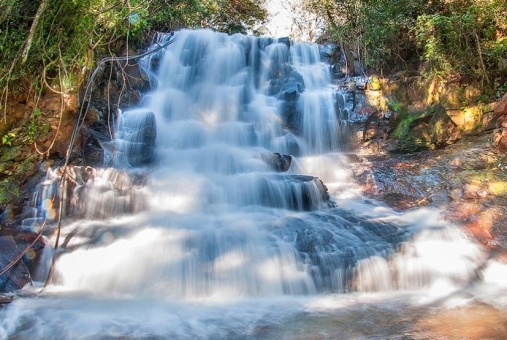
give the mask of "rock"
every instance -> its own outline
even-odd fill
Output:
[[[351,164],[356,164],[363,163],[363,159],[356,154],[343,154],[343,156],[346,160],[346,163]]]
[[[383,116],[378,110],[373,110],[369,115],[364,125],[363,133],[362,137],[363,141],[369,140],[377,138],[384,138],[386,134],[381,128],[380,124],[377,121],[382,120]]]
[[[356,110],[355,111],[356,114],[360,115],[369,116],[379,111],[378,110],[378,109],[370,105],[364,105],[362,106]]]
[[[12,296],[8,296],[0,295],[0,305],[4,304],[8,304],[8,303],[12,302],[13,298]]]
[[[499,116],[507,114],[507,93],[505,93],[502,98],[498,103],[494,110],[494,113]]]
[[[0,292],[10,292],[21,289],[27,284],[31,282],[29,271],[22,260],[21,260],[0,277]],[[2,236],[0,239],[0,268],[2,269],[6,267],[12,260],[18,256],[19,252],[18,248],[12,236]]]
[[[302,155],[302,148],[300,142],[292,133],[288,133],[283,136],[283,137],[285,141],[287,149],[289,154],[297,157]]]
[[[111,141],[109,130],[105,124],[101,122],[94,122],[88,126],[85,130],[85,141],[83,147],[83,154],[84,164],[88,166],[96,167],[104,165],[104,145]]]
[[[283,101],[281,108],[281,115],[287,128],[297,134],[301,131],[302,117],[301,112],[297,104],[300,93],[301,85],[294,81],[283,85],[282,89],[280,93],[277,97]]]
[[[277,174],[263,178],[259,183],[259,190],[263,193],[262,198],[262,205],[266,206],[283,208],[295,210],[310,210],[318,208],[320,204],[329,200],[329,196],[328,189],[320,179],[316,177],[305,175],[297,175]]]
[[[289,37],[280,37],[282,38],[278,38],[278,43],[282,43],[285,44],[290,50],[291,45],[291,41]]]
[[[119,126],[115,135],[115,145],[116,145],[114,162],[118,162],[117,165],[123,167],[132,167],[148,165],[154,160],[155,152],[155,143],[157,132],[155,114],[148,112],[124,112],[119,122]]]
[[[507,151],[507,139],[506,137],[502,137],[499,142],[498,147],[499,151],[506,153]]]
[[[488,191],[483,189],[477,185],[471,184],[466,184],[463,188],[463,198],[466,199],[484,198],[488,196]]]
[[[494,140],[493,145],[498,148],[499,151],[503,153],[507,152],[507,136],[505,136],[505,130],[500,129],[500,130],[495,131],[494,136],[493,135]]]
[[[378,77],[373,76],[373,77],[370,78],[368,82],[368,89],[372,91],[378,91],[381,89],[381,85],[380,81]]]
[[[35,242],[32,246],[23,257],[22,260],[32,277],[36,274],[38,267],[40,263],[42,252],[46,245],[44,238],[40,237],[37,241],[35,241],[37,234],[32,232],[23,231],[17,230],[13,230],[12,235],[17,246],[19,251],[22,251],[34,241]],[[33,278],[35,279],[46,279],[44,278]]]
[[[264,153],[262,154],[261,155],[261,159],[265,162],[274,170],[278,172],[286,172],[290,168],[292,160],[292,156],[288,155],[283,155],[279,153]]]
[[[448,110],[447,113],[450,118],[461,130],[466,132],[473,131],[480,127],[482,124],[483,113],[482,109],[477,106],[469,107],[460,110]]]
[[[457,188],[452,190],[449,192],[449,198],[454,201],[459,201],[463,196],[463,191],[461,189]]]
[[[414,112],[412,115],[417,114],[418,118],[411,120],[405,133],[399,140],[399,150],[403,152],[413,152],[428,149],[442,148],[456,142],[461,136],[460,130],[447,114],[445,108],[438,104],[418,113]],[[409,113],[399,118],[398,126],[400,126],[406,118]]]

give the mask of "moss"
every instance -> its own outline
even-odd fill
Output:
[[[33,154],[26,158],[25,158],[17,168],[20,173],[29,173],[33,172],[34,169],[38,158],[36,155]]]
[[[12,181],[8,179],[4,179],[4,180],[0,182],[0,204],[5,204],[14,199],[18,197],[19,197],[19,186]]]
[[[2,155],[0,156],[0,160],[1,162],[5,162],[13,160],[19,156],[21,155],[21,146],[12,146],[8,147],[5,147],[1,148]]]
[[[412,123],[417,119],[423,117],[423,112],[419,111],[407,111],[403,108],[399,108],[396,112],[398,115],[395,125],[396,126],[392,134],[392,136],[398,139],[402,139],[407,136],[410,132],[410,128]]]

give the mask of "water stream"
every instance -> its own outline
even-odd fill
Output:
[[[38,287],[27,287],[22,296],[0,311],[0,339],[378,339],[425,338],[425,317],[449,309],[487,306],[499,316],[498,327],[506,327],[507,289],[507,267],[489,258],[489,253],[454,226],[442,220],[437,210],[419,210],[398,214],[378,202],[365,199],[350,179],[346,162],[340,151],[346,137],[350,106],[345,95],[332,89],[328,66],[320,61],[318,46],[239,35],[230,36],[209,31],[179,31],[172,46],[141,61],[153,87],[138,107],[119,114],[113,147],[106,145],[106,167],[85,175],[76,170],[75,178],[89,177],[78,184],[64,227],[52,282],[41,294]],[[55,215],[43,202],[51,192],[40,195],[46,217]]]

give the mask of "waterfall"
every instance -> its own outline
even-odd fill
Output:
[[[144,96],[139,106],[119,113],[113,144],[105,158],[105,164],[114,167],[93,170],[75,167],[73,195],[67,210],[75,218],[64,221],[54,274],[43,301],[36,298],[23,299],[1,312],[5,321],[0,321],[0,337],[35,338],[176,338],[180,339],[263,338],[293,337],[291,322],[305,328],[306,313],[315,317],[324,310],[354,310],[356,304],[376,303],[387,296],[399,302],[404,292],[412,292],[411,299],[438,286],[439,294],[463,288],[479,279],[481,268],[491,268],[484,250],[453,226],[441,220],[437,211],[422,210],[404,214],[393,212],[380,203],[363,198],[349,178],[345,160],[340,153],[351,103],[332,86],[328,66],[321,62],[318,46],[275,39],[223,34],[205,30],[176,32],[174,44],[140,61],[153,89]],[[44,185],[53,191],[39,195],[39,206],[56,188],[48,178]],[[150,48],[155,48],[169,38],[163,36]]]

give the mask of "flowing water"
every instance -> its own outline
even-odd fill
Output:
[[[340,149],[347,137],[350,101],[332,88],[328,68],[320,59],[318,46],[237,35],[229,36],[209,31],[179,31],[173,44],[141,61],[153,87],[139,107],[119,114],[113,147],[106,145],[106,168],[94,170],[73,169],[76,185],[64,225],[51,284],[45,289],[27,287],[15,301],[0,311],[0,339],[414,339],[433,338],[430,332],[436,321],[428,317],[444,312],[449,321],[457,310],[473,310],[481,324],[481,314],[495,321],[485,329],[478,329],[470,338],[501,338],[507,329],[506,267],[490,258],[488,252],[461,232],[459,228],[443,221],[435,209],[396,213],[377,202],[363,198],[351,180]],[[51,172],[38,199],[47,218],[56,214],[46,202],[54,194],[56,173]],[[441,338],[458,338],[463,329],[457,329],[455,333]]]

